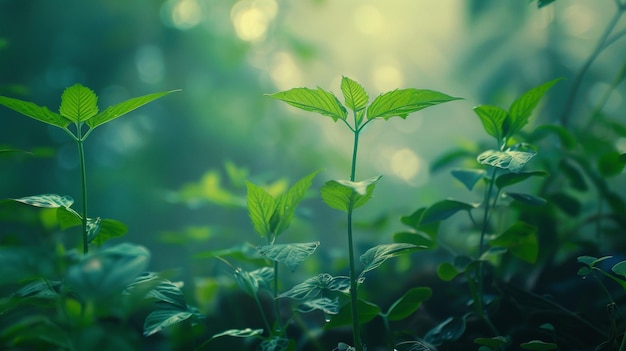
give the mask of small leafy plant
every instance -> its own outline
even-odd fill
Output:
[[[321,195],[326,204],[347,214],[347,231],[349,266],[349,288],[350,302],[349,307],[353,332],[353,341],[355,350],[360,351],[364,350],[359,326],[363,320],[359,313],[358,287],[363,281],[365,273],[376,268],[389,258],[417,250],[420,246],[403,243],[385,244],[374,247],[360,257],[366,268],[357,276],[353,234],[353,211],[366,204],[371,198],[376,185],[382,176],[376,176],[360,181],[356,180],[357,157],[360,135],[364,128],[374,120],[387,120],[396,116],[405,119],[410,114],[431,106],[460,99],[436,91],[412,88],[395,90],[382,94],[369,103],[369,97],[364,88],[357,82],[344,76],[340,84],[345,106],[330,92],[323,89],[297,88],[268,95],[305,111],[315,112],[332,118],[334,122],[340,121],[352,132],[354,139],[349,180],[330,180],[321,188]],[[348,118],[348,109],[351,109],[351,118]]]

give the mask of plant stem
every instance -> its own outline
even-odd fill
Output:
[[[353,210],[351,205],[347,214],[348,238],[349,264],[350,266],[350,284],[351,306],[352,317],[353,337],[354,346],[356,351],[362,351],[363,349],[361,340],[358,307],[358,283],[356,273],[356,269],[353,240],[353,229],[352,220]],[[355,127],[353,130],[354,134],[354,140],[351,166],[350,181],[354,182],[355,180],[357,155],[360,129],[357,124],[356,112],[354,115]]]
[[[618,8],[616,12],[609,22],[605,30],[597,44],[594,50],[585,62],[577,74],[573,81],[572,86],[568,95],[563,112],[560,119],[562,126],[567,127],[570,118],[570,114],[577,96],[583,78],[594,61],[607,46],[607,41],[621,17],[626,10],[626,6],[617,1],[615,2]]]
[[[84,255],[88,253],[88,247],[87,222],[87,194],[86,173],[85,160],[84,145],[83,145],[86,135],[84,138],[82,135],[82,124],[77,123],[76,127],[77,131],[77,136],[76,140],[78,148],[80,166],[81,176],[82,204],[82,231],[83,251]]]
[[[277,299],[278,295],[278,275],[279,269],[277,260],[276,262],[275,260],[273,264],[274,272],[273,296],[275,312],[276,317],[275,317],[279,333],[282,333],[283,331],[282,325],[280,317],[280,311],[279,300]]]

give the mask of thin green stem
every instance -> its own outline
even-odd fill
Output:
[[[77,123],[76,128],[76,141],[78,148],[80,166],[81,178],[82,202],[82,231],[83,251],[84,255],[88,253],[88,247],[87,222],[87,189],[86,176],[85,157],[84,146],[83,144],[85,139],[88,134],[82,137],[82,125],[79,123]]]
[[[570,114],[572,109],[582,82],[583,78],[592,64],[606,47],[611,33],[612,33],[620,19],[626,9],[626,7],[618,1],[615,2],[618,8],[616,12],[609,22],[604,32],[600,38],[596,46],[575,77],[573,81],[572,86],[568,95],[563,112],[560,119],[561,124],[565,127],[569,124]]]
[[[274,261],[273,267],[274,271],[273,294],[274,305],[275,311],[275,317],[277,325],[278,330],[281,334],[283,331],[280,315],[280,309],[278,295],[278,275],[279,271],[278,262]]]
[[[253,296],[258,309],[259,309],[261,315],[266,328],[270,334],[271,335],[273,334],[272,331],[271,325],[269,323],[262,305],[259,299],[257,294],[253,294],[255,295]]]

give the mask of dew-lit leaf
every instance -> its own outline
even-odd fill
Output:
[[[490,165],[490,166],[508,170],[514,173],[519,173],[527,162],[529,162],[536,154],[535,152],[517,151],[513,151],[509,150],[505,151],[491,150],[487,150],[479,155],[477,159],[479,163]]]
[[[302,300],[316,298],[324,291],[343,292],[347,292],[350,286],[350,281],[349,277],[341,276],[334,277],[326,273],[321,273],[314,277],[308,279],[301,283],[300,283],[293,287],[288,291],[283,293],[278,296],[280,298],[288,297],[293,299]]]
[[[69,196],[63,196],[55,194],[44,194],[42,195],[38,195],[19,198],[11,200],[29,205],[31,206],[45,208],[57,208],[64,207],[69,208],[73,204],[74,200]]]
[[[305,196],[312,183],[312,180],[319,171],[315,171],[299,180],[284,193],[279,196],[276,200],[276,214],[278,218],[277,223],[275,228],[270,228],[277,236],[288,228],[294,216],[297,207],[299,203]]]
[[[256,247],[260,254],[274,261],[281,262],[285,264],[292,272],[308,257],[315,252],[320,243],[318,240],[317,242],[301,243],[283,244],[265,245]]]
[[[339,309],[338,298],[332,299],[327,297],[318,298],[306,301],[297,307],[297,311],[304,313],[308,313],[317,310],[321,311],[327,315],[333,315],[339,313]]]
[[[424,248],[424,247],[417,246],[405,243],[394,243],[392,244],[381,244],[367,250],[360,258],[361,263],[365,266],[361,274],[361,277],[365,273],[377,268],[388,259],[400,255],[409,253]]]

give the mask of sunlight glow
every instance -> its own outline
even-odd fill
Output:
[[[292,56],[286,52],[279,52],[274,54],[270,63],[269,74],[277,88],[283,90],[291,88],[291,87],[300,85],[302,75]]]
[[[564,21],[567,30],[571,35],[576,36],[581,36],[589,32],[597,21],[595,19],[592,12],[588,11],[586,7],[579,5],[574,5],[567,7],[564,11]]]
[[[394,152],[390,159],[390,168],[394,175],[407,182],[412,183],[422,169],[422,161],[410,148],[401,148]]]
[[[278,11],[278,6],[274,0],[241,0],[234,5],[231,10],[231,19],[236,33],[239,38],[245,41],[256,42],[265,38],[270,22],[274,19]]]
[[[202,12],[200,6],[196,0],[169,0],[162,5],[161,11],[162,21],[166,24],[181,30],[185,30],[190,29],[199,24],[202,18]]]
[[[396,66],[388,65],[383,65],[376,68],[372,73],[372,78],[375,88],[379,91],[384,92],[392,90],[401,87],[404,83],[404,81],[400,71]]]
[[[365,34],[372,35],[378,33],[382,31],[384,26],[384,19],[381,13],[377,8],[372,5],[361,5],[354,13],[353,18],[353,22],[356,29]]]

